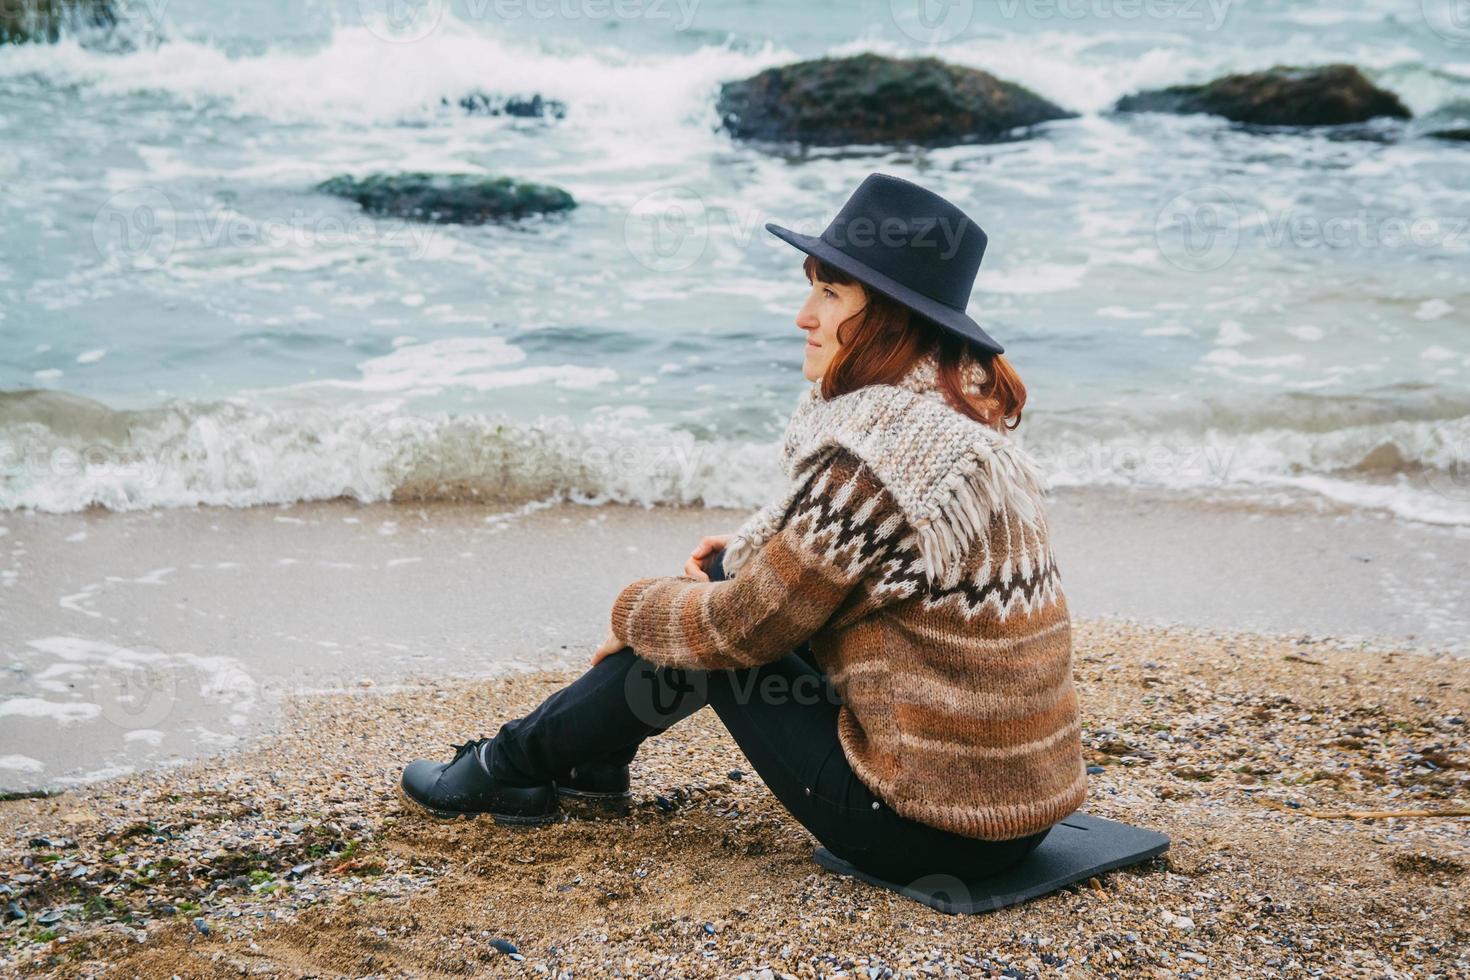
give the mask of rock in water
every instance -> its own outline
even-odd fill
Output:
[[[1329,126],[1364,122],[1375,117],[1408,118],[1412,115],[1395,94],[1375,86],[1353,65],[1339,64],[1309,68],[1278,66],[1261,72],[1229,75],[1202,85],[1178,86],[1126,96],[1114,106],[1121,112],[1210,113],[1241,123],[1277,126]]]
[[[576,206],[570,193],[559,188],[510,178],[465,174],[404,173],[400,174],[373,174],[360,179],[342,176],[318,184],[318,190],[355,201],[369,212],[414,220],[439,223],[477,224],[500,220],[509,220],[568,210]]]
[[[809,145],[912,143],[935,146],[1000,139],[1013,129],[1076,116],[1021,86],[995,78],[984,71],[948,64],[934,58],[896,59],[871,53],[842,58],[822,58],[768,69],[744,80],[723,84],[717,107],[724,127],[738,138],[800,142]]]
[[[117,20],[112,0],[0,0],[0,44],[39,41],[55,43],[65,31],[116,27]]]
[[[458,104],[471,115],[508,116],[524,118],[566,118],[566,104],[556,100],[545,100],[537,93],[529,97],[492,95],[480,92],[475,92],[460,98]]]
[[[1419,134],[1437,139],[1465,142],[1470,141],[1470,100],[1453,100],[1439,106],[1432,111],[1416,119]]]

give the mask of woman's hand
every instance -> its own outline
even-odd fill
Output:
[[[603,659],[623,649],[627,645],[617,638],[610,628],[608,636],[592,655],[591,663],[593,667]]]
[[[701,539],[684,567],[683,574],[688,577],[708,582],[709,578],[702,565],[702,560],[717,551],[723,550],[734,535],[725,535],[707,536]]]

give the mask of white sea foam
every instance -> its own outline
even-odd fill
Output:
[[[74,701],[61,702],[32,697],[9,697],[0,702],[0,717],[16,717],[32,719],[48,719],[64,724],[88,720],[98,717],[102,712],[101,706],[93,703]]]
[[[449,18],[441,29],[412,44],[394,43],[361,26],[340,25],[323,45],[309,50],[286,44],[252,55],[233,55],[207,42],[180,39],[118,55],[87,49],[72,40],[49,46],[23,46],[0,57],[0,78],[40,72],[62,83],[89,86],[100,96],[164,93],[195,107],[224,104],[243,114],[284,122],[385,123],[419,121],[442,114],[446,100],[458,113],[457,100],[472,93],[538,95],[568,103],[584,123],[653,132],[705,114],[714,86],[722,79],[739,77],[791,57],[775,48],[755,53],[710,46],[685,54],[638,57],[614,50],[548,51],[482,25],[473,28]]]
[[[0,755],[0,769],[30,773],[38,773],[44,771],[46,767],[43,762],[28,756],[17,754]]]
[[[446,387],[459,387],[480,391],[502,388],[549,384],[569,388],[590,388],[617,380],[617,372],[610,368],[595,368],[578,365],[548,365],[507,370],[492,370],[525,360],[525,353],[499,337],[470,337],[445,339],[424,344],[401,344],[391,353],[358,364],[362,377],[358,380],[335,379],[309,383],[300,387],[328,387],[375,393],[430,394]]]

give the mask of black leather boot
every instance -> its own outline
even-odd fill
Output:
[[[564,798],[621,806],[631,800],[629,767],[625,764],[594,762],[573,767],[555,780],[558,795]]]
[[[559,812],[555,783],[524,786],[514,786],[492,777],[489,762],[484,756],[492,739],[483,738],[454,746],[456,753],[450,763],[436,763],[426,760],[415,760],[404,769],[401,780],[402,791],[408,799],[440,818],[469,818],[488,813],[497,823],[516,824],[540,824],[555,820]]]

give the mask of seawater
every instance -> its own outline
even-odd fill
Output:
[[[1020,437],[1057,486],[1118,485],[1338,501],[1431,522],[1470,525],[1470,147],[1415,135],[1433,121],[1470,126],[1470,31],[1450,2],[985,3],[981,4],[706,2],[256,3],[123,3],[125,44],[63,43],[0,48],[0,508],[79,509],[262,503],[345,496],[759,505],[777,484],[775,441],[800,389],[801,335],[791,320],[805,290],[798,253],[762,231],[769,220],[815,234],[868,172],[915,179],[956,202],[987,229],[991,242],[969,311],[1005,343],[1031,394]],[[779,152],[734,142],[717,127],[718,85],[797,58],[868,51],[940,57],[1020,82],[1080,115],[1020,141],[935,149],[857,147]],[[1422,121],[1356,133],[1250,133],[1211,117],[1112,116],[1107,107],[1129,92],[1270,66],[1350,61],[1402,97]],[[312,189],[329,176],[412,170],[506,174],[565,187],[580,204],[569,216],[508,226],[450,227],[378,219]],[[474,92],[552,98],[567,106],[559,120],[470,116],[457,103]]]

